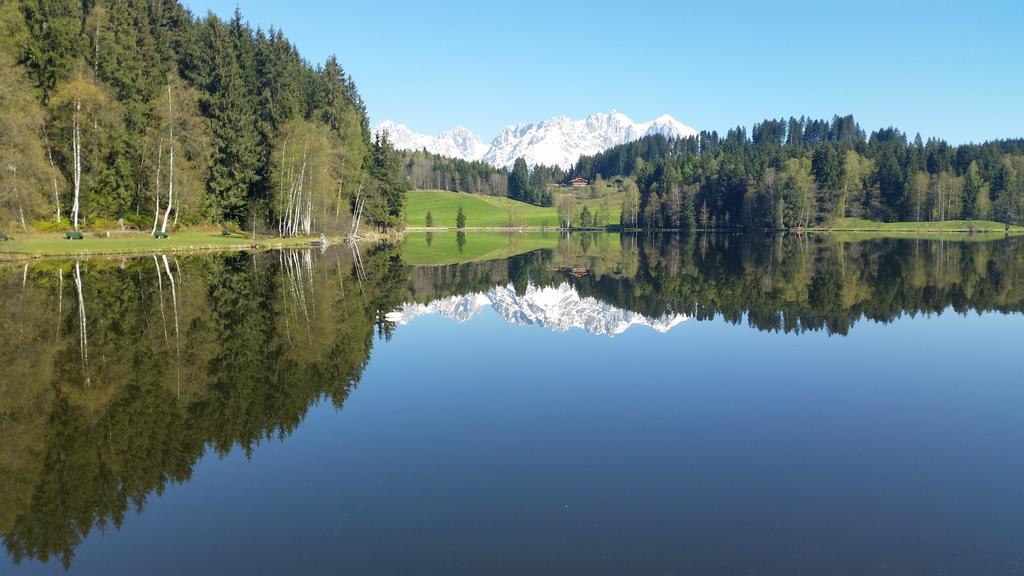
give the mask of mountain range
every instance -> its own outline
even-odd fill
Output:
[[[625,114],[614,111],[607,113],[597,113],[578,120],[558,115],[542,122],[508,125],[487,145],[480,136],[463,127],[457,127],[435,136],[417,133],[405,125],[391,121],[383,121],[374,132],[386,132],[396,148],[407,150],[425,149],[432,153],[468,160],[481,160],[498,167],[511,167],[517,158],[523,157],[529,165],[543,164],[568,169],[583,155],[592,155],[617,145],[636,140],[648,135],[661,134],[670,138],[695,136],[697,131],[666,114],[648,122],[636,123]]]
[[[556,287],[540,287],[530,284],[521,296],[516,293],[513,285],[497,286],[488,291],[439,299],[426,304],[408,304],[397,310],[387,314],[387,319],[401,326],[420,316],[436,314],[462,322],[472,319],[488,307],[492,308],[507,322],[519,325],[537,325],[560,333],[573,328],[580,329],[592,334],[613,336],[624,332],[632,326],[643,325],[663,334],[688,318],[683,315],[668,315],[658,318],[649,318],[644,315],[618,308],[591,297],[581,297],[570,284],[564,283]]]

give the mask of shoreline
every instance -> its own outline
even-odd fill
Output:
[[[882,233],[945,234],[955,233],[970,236],[1024,235],[1024,227],[1014,226],[1008,230],[992,228],[971,228],[962,226],[940,227],[923,227],[898,225],[890,226],[886,223],[878,223],[878,227],[812,227],[800,230],[794,229],[749,231],[741,228],[694,228],[693,233],[776,233],[803,234],[814,233],[821,234],[840,233],[844,234],[853,233],[875,234]],[[403,229],[402,233],[447,232],[512,232],[529,233],[554,232],[684,232],[682,228],[655,228],[651,229],[613,226],[605,227],[572,228],[524,226],[520,227],[431,227],[409,226]]]
[[[32,233],[0,243],[0,261],[18,261],[44,258],[142,255],[164,253],[211,253],[229,251],[263,251],[287,248],[314,248],[320,237],[283,238],[270,236],[252,238],[240,235],[224,236],[207,232],[192,231],[175,234],[167,239],[154,239],[144,234],[135,234],[109,238],[86,235],[85,240],[65,240],[57,233]],[[342,237],[327,237],[328,242],[332,245],[343,243]],[[362,241],[378,241],[386,236],[374,234]]]
[[[206,231],[187,231],[174,234],[169,239],[154,239],[143,233],[108,237],[97,237],[97,233],[87,233],[85,240],[64,240],[59,233],[31,233],[0,243],[0,261],[13,261],[52,257],[81,257],[144,254],[167,252],[179,253],[237,251],[261,251],[288,248],[317,248],[319,237],[284,238],[269,236],[252,238],[241,234],[226,236]],[[762,231],[769,233],[810,234],[868,239],[873,237],[924,238],[987,239],[1024,236],[1024,227],[1014,226],[1007,230],[1000,224],[985,222],[980,228],[962,221],[952,221],[948,226],[938,222],[926,223],[885,223],[858,221],[856,226],[813,227],[802,230]],[[494,233],[635,232],[681,232],[680,229],[645,229],[614,227],[571,228],[526,226],[512,227],[504,226],[482,227],[429,227],[410,226],[403,229],[384,232],[365,230],[359,242],[374,242],[398,240],[411,233],[485,232]],[[748,233],[741,229],[694,229],[695,234]],[[331,245],[343,243],[342,236],[327,237]]]

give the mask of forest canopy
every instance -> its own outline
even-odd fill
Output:
[[[567,176],[592,179],[599,174],[632,176],[639,186],[639,199],[623,203],[622,221],[625,226],[643,228],[711,228],[784,229],[826,225],[840,218],[863,218],[882,221],[993,220],[1011,225],[1024,223],[1024,139],[954,146],[933,137],[924,142],[919,134],[913,139],[893,127],[866,134],[851,116],[836,116],[830,121],[805,118],[769,120],[754,125],[749,135],[743,126],[729,130],[723,139],[716,131],[701,131],[696,137],[671,139],[656,134],[579,160]]]
[[[404,191],[397,154],[387,141],[371,142],[365,105],[354,82],[334,56],[315,66],[305,60],[280,30],[252,28],[237,10],[227,22],[211,13],[198,19],[176,0],[75,2],[71,0],[3,0],[0,7],[0,230],[57,229],[122,226],[153,231],[188,224],[220,224],[305,234],[349,230],[353,205],[385,208],[367,211],[362,221],[379,228],[395,225]]]

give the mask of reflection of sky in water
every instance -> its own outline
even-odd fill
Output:
[[[162,258],[115,264],[83,260],[80,281],[46,263],[0,275],[0,332],[13,348],[0,351],[0,488],[46,500],[33,511],[53,511],[19,535],[61,542],[64,519],[106,506],[147,473],[177,480],[145,485],[143,513],[126,510],[122,523],[65,543],[76,552],[70,574],[295,573],[525,573],[990,574],[1013,573],[1024,557],[1024,461],[1014,455],[1024,439],[1024,372],[1019,361],[1021,313],[921,314],[939,306],[1021,309],[1015,244],[945,246],[902,244],[844,246],[842,257],[823,243],[805,260],[786,243],[776,258],[750,257],[756,247],[736,245],[695,258],[686,245],[643,246],[644,264],[629,272],[571,278],[544,254],[454,267],[386,267],[390,253],[366,254],[365,274],[357,275],[346,251]],[[28,561],[16,568],[0,556],[0,574],[49,574],[61,568]],[[88,313],[88,344],[79,340],[79,287]],[[793,329],[775,319],[795,306],[800,315]],[[34,461],[55,471],[31,485]],[[374,326],[378,304],[398,326]],[[78,381],[87,346],[90,381]],[[656,316],[691,302],[690,314]],[[273,427],[283,422],[290,432],[281,439]],[[834,315],[838,331],[821,322]]]
[[[1021,372],[1016,362],[1020,316],[903,318],[889,325],[863,323],[847,337],[765,333],[715,320],[665,334],[633,329],[613,339],[593,338],[581,331],[519,330],[489,310],[465,325],[428,316],[397,330],[391,342],[379,342],[362,382],[340,413],[326,403],[313,408],[291,439],[263,444],[248,461],[236,450],[225,458],[206,457],[190,482],[151,499],[143,516],[128,515],[123,529],[91,537],[79,549],[74,572],[118,573],[156,565],[170,573],[209,567],[250,572],[309,571],[328,565],[356,573],[415,573],[426,567],[450,573],[580,571],[591,573],[651,572],[866,573],[885,567],[907,573],[935,573],[958,563],[973,573],[998,573],[1020,556],[1024,461],[1008,456],[1023,439]]]

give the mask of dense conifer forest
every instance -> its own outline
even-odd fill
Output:
[[[883,221],[990,220],[1019,225],[1024,217],[1024,140],[1018,139],[954,146],[937,139],[910,138],[898,129],[888,128],[866,134],[851,116],[835,116],[831,121],[802,118],[770,120],[754,125],[749,135],[743,126],[728,131],[723,139],[717,132],[701,132],[697,137],[671,140],[657,134],[580,159],[567,177],[630,176],[638,183],[639,192],[627,195],[623,203],[622,221],[625,226],[644,228],[706,228],[787,229],[828,224],[840,218],[863,218]]]
[[[196,17],[175,0],[3,0],[0,4],[0,218],[0,229],[16,230],[122,226],[154,231],[195,224],[259,227],[285,236],[347,230],[354,206],[364,206],[362,222],[382,228],[398,224],[404,193],[400,159],[385,138],[371,138],[365,105],[354,82],[334,56],[317,66],[305,60],[279,29],[252,29],[237,10],[228,22],[213,14]]]

